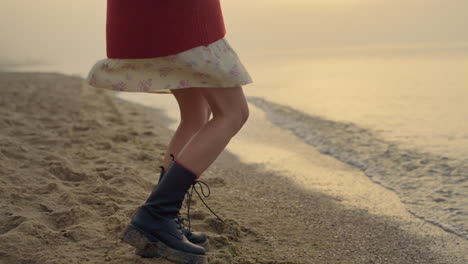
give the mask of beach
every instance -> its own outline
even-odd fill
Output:
[[[115,96],[115,92],[86,86],[83,78],[59,73],[11,72],[0,72],[0,263],[42,264],[65,263],[171,263],[162,259],[145,259],[135,255],[133,248],[119,241],[118,235],[128,223],[133,213],[144,201],[156,183],[165,150],[173,132],[169,127],[171,120],[163,111],[127,101]],[[210,186],[211,196],[204,200],[226,223],[219,222],[196,197],[192,200],[191,217],[193,230],[207,232],[211,247],[208,253],[209,263],[281,264],[332,263],[468,263],[468,241],[443,230],[405,212],[396,195],[373,183],[358,170],[308,146],[297,150],[298,157],[291,157],[291,153],[281,150],[280,145],[300,146],[293,134],[271,129],[268,122],[262,119],[264,123],[248,121],[249,131],[268,131],[279,135],[269,146],[233,139],[232,150],[225,150],[200,179]],[[286,162],[311,176],[307,178],[288,176],[268,164]],[[282,159],[268,161],[262,153],[277,151]],[[342,178],[339,184],[332,176]],[[371,203],[367,209],[359,205]],[[256,108],[252,107],[252,113],[256,115]],[[185,205],[182,210],[183,217],[186,211]]]

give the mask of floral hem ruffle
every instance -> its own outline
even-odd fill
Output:
[[[251,77],[235,52],[225,38],[222,38],[206,46],[199,46],[189,50],[176,54],[163,57],[140,59],[103,59],[96,62],[88,74],[86,81],[91,86],[119,91],[134,92],[161,93],[171,93],[169,89],[178,89],[192,87],[207,87],[220,88],[240,86],[254,82]]]

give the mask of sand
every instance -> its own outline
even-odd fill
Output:
[[[128,102],[113,96],[115,92],[84,86],[82,78],[55,73],[6,73],[0,73],[0,263],[48,263],[171,263],[161,259],[145,259],[135,255],[133,248],[119,241],[118,234],[125,227],[133,213],[148,196],[157,180],[165,149],[172,134],[166,125],[168,121],[163,112]],[[298,187],[292,180],[268,169],[263,163],[244,163],[233,153],[226,150],[200,178],[211,186],[211,196],[205,199],[211,208],[226,221],[222,224],[195,198],[192,202],[192,229],[207,232],[212,248],[208,253],[209,263],[273,263],[277,264],[296,263],[468,263],[468,258],[460,252],[468,248],[466,242],[455,239],[456,243],[440,243],[433,234],[418,234],[409,231],[393,218],[346,206],[336,197]]]

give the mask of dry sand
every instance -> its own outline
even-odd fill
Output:
[[[162,259],[144,259],[135,255],[133,248],[119,241],[118,234],[127,224],[132,214],[150,193],[157,179],[164,152],[172,133],[164,124],[168,122],[162,112],[125,101],[113,96],[113,92],[84,86],[82,78],[53,73],[0,73],[0,263],[48,264],[59,263],[170,263]],[[442,254],[450,251],[435,243],[429,235],[419,235],[406,231],[393,218],[371,214],[366,210],[351,209],[332,196],[299,188],[292,181],[269,170],[261,164],[242,164],[234,154],[225,151],[201,178],[210,185],[212,194],[206,201],[228,224],[222,225],[195,197],[192,218],[192,227],[197,231],[207,232],[213,249],[209,253],[209,263],[413,263],[468,263],[466,255]]]

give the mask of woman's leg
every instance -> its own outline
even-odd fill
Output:
[[[192,88],[186,88],[182,89],[176,89],[170,90],[175,97],[178,103],[180,111],[180,122],[169,144],[164,157],[164,167],[167,169],[172,159],[169,154],[177,156],[181,149],[198,130],[207,123],[211,113],[209,105],[199,90]]]
[[[199,176],[213,163],[229,142],[232,137],[237,133],[248,119],[249,111],[248,106],[241,86],[237,87],[223,88],[194,88],[201,93],[208,103],[213,114],[213,118],[208,121],[185,145],[176,157],[179,162],[188,168],[198,176]]]

